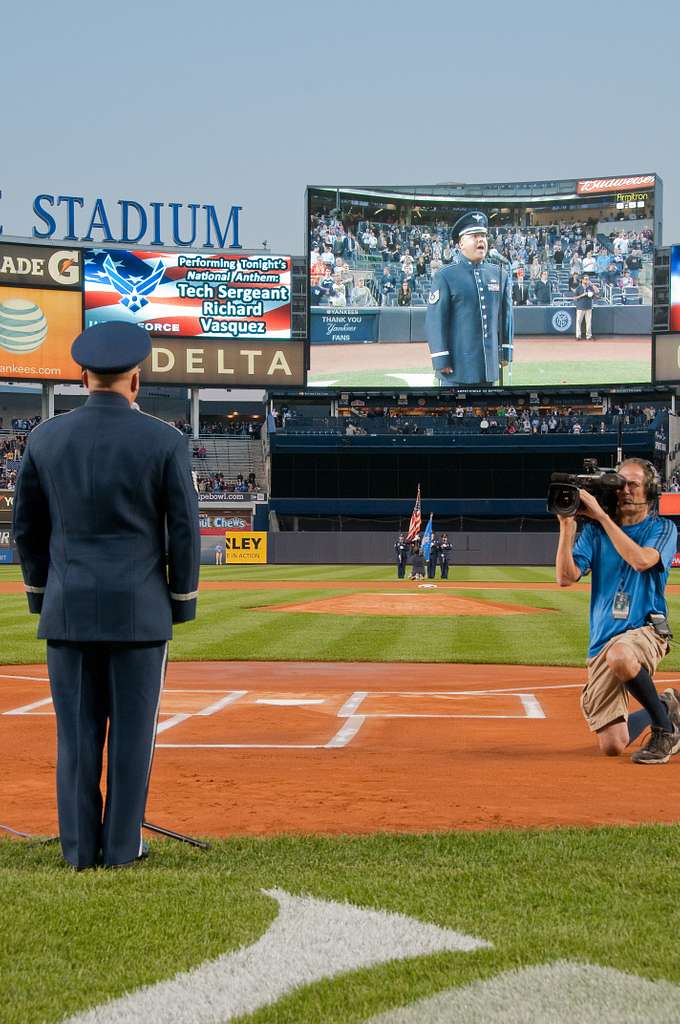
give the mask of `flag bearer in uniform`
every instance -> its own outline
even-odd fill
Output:
[[[445,532],[441,537],[439,549],[439,557],[441,576],[442,579],[448,579],[449,566],[452,555],[452,545],[448,539],[448,535]]]

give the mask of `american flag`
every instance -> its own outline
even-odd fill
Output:
[[[417,489],[417,495],[413,511],[411,516],[408,533],[406,539],[409,542],[415,540],[418,536],[420,532],[422,523],[421,508],[421,500],[420,483]]]
[[[152,337],[181,338],[214,337],[223,342],[248,337],[248,321],[261,321],[265,326],[264,338],[271,339],[289,339],[291,335],[291,302],[282,298],[256,300],[262,308],[261,315],[247,315],[234,312],[217,312],[215,308],[242,306],[255,285],[262,295],[284,287],[290,295],[291,280],[290,257],[285,257],[287,270],[254,272],[242,268],[242,260],[260,258],[259,254],[199,253],[164,252],[153,250],[126,250],[95,248],[84,251],[85,304],[85,326],[92,326],[100,322],[123,321],[143,325]],[[205,298],[180,295],[179,282],[203,286]],[[220,286],[237,295],[228,300],[220,298]],[[209,262],[211,266],[184,266],[186,260]],[[234,325],[231,331],[226,328],[226,324]]]

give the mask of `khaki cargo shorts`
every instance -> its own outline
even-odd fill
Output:
[[[591,730],[595,732],[610,724],[617,719],[628,719],[629,694],[627,690],[614,676],[606,661],[607,652],[614,644],[621,643],[630,648],[639,662],[652,676],[658,664],[670,649],[669,643],[657,635],[652,626],[645,626],[619,634],[613,638],[592,658],[587,660],[588,680],[581,694],[581,705],[584,716]]]

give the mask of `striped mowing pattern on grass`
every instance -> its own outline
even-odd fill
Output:
[[[395,570],[384,566],[347,567],[339,566],[256,566],[245,568],[203,567],[202,580],[290,581],[290,589],[206,591],[200,592],[197,621],[177,626],[170,648],[170,660],[273,660],[542,664],[564,666],[583,666],[587,650],[589,589],[584,584],[562,590],[533,591],[521,589],[526,584],[554,581],[550,567],[455,567],[450,582],[517,582],[518,589],[503,590],[502,601],[549,609],[559,613],[546,617],[445,616],[418,620],[417,627],[400,616],[345,616],[259,611],[260,607],[296,603],[308,598],[310,593],[295,586],[308,580],[328,582],[328,589],[314,589],[314,599],[344,595],[352,591],[334,589],[333,582],[355,582],[360,593],[362,581],[394,583]],[[45,660],[45,644],[35,638],[37,618],[28,614],[24,595],[2,594],[0,601],[1,664],[32,664]],[[498,601],[498,591],[473,589],[464,591],[466,597],[478,601]],[[680,670],[680,650],[676,646],[662,664],[665,670]],[[9,567],[0,572],[0,580],[20,578],[18,568]],[[680,612],[680,596],[669,596],[671,619]],[[425,599],[437,590],[420,592]]]

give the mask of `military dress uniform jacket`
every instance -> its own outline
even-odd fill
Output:
[[[504,267],[487,260],[475,264],[458,252],[457,261],[439,271],[433,280],[426,311],[426,334],[434,369],[441,381],[450,384],[491,384],[499,379],[499,361],[510,363],[512,359],[513,325],[512,289],[509,275]],[[441,375],[441,367],[452,366],[453,374]]]
[[[398,563],[405,564],[407,560],[409,552],[409,543],[397,541],[394,545],[394,550]]]
[[[196,618],[200,543],[197,497],[191,474],[186,438],[172,426],[132,408],[124,397],[111,392],[94,392],[82,407],[44,422],[31,433],[16,484],[13,527],[31,612],[40,613],[38,638],[84,642],[159,642],[172,638],[172,624]]]

